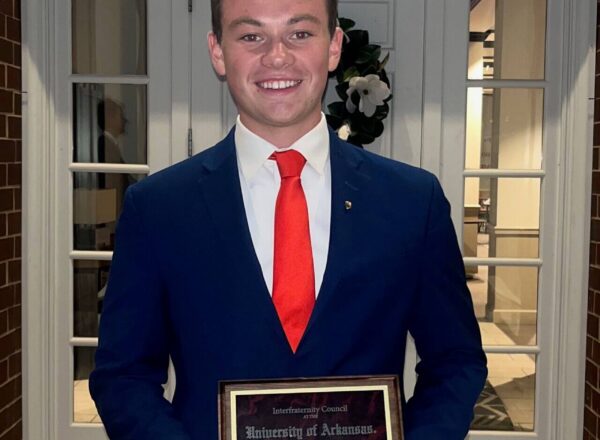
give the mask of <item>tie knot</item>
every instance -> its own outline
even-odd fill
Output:
[[[306,162],[306,160],[302,154],[295,150],[289,150],[282,152],[274,152],[270,158],[275,160],[277,164],[281,178],[296,177],[300,177],[303,168]]]

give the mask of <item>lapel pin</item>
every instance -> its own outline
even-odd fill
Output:
[[[348,211],[352,209],[352,202],[350,201],[345,201],[344,204],[346,210]]]

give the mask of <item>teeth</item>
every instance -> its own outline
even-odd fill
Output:
[[[301,81],[286,81],[280,80],[282,81],[268,81],[262,82],[258,84],[261,88],[268,89],[276,89],[274,90],[285,89],[290,88],[298,85]]]

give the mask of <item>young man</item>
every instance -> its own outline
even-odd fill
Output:
[[[95,370],[90,379],[90,388],[109,436],[114,439],[165,439],[208,440],[217,438],[217,384],[218,380],[349,375],[396,374],[402,377],[407,331],[413,335],[420,357],[415,397],[404,403],[405,440],[462,440],[467,432],[474,404],[486,378],[486,363],[447,203],[437,180],[430,173],[367,153],[341,141],[327,128],[320,106],[328,72],[338,66],[343,34],[335,25],[338,3],[334,0],[212,0],[214,32],[208,38],[211,61],[217,74],[225,77],[240,114],[235,128],[217,146],[142,181],[128,190],[118,228],[116,248],[102,316]],[[177,373],[177,388],[172,404],[162,398],[170,355]]]

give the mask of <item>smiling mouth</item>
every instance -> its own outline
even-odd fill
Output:
[[[300,80],[274,80],[272,81],[266,81],[258,82],[257,84],[261,89],[274,90],[283,90],[293,88],[298,86],[302,81]]]

